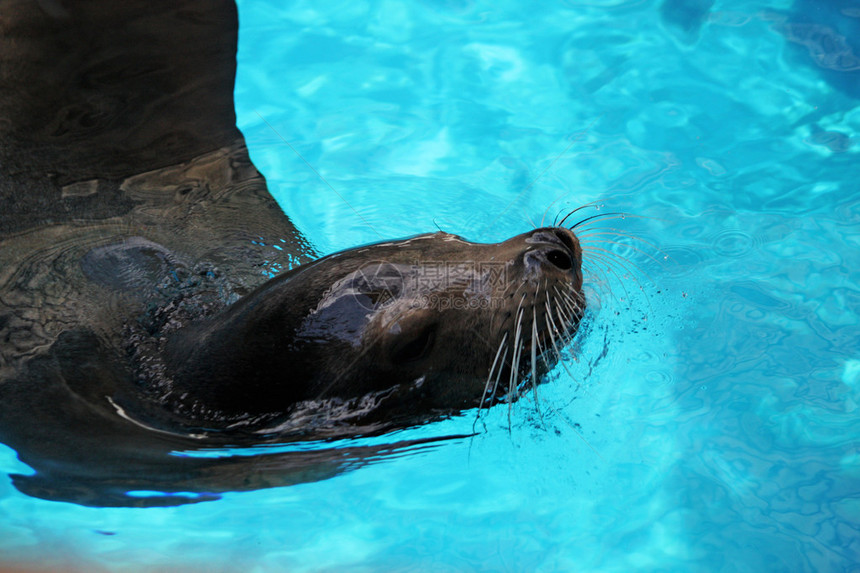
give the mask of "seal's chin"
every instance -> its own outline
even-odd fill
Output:
[[[464,409],[516,398],[524,383],[536,384],[544,372],[562,356],[562,350],[575,333],[585,307],[581,270],[582,252],[575,234],[564,228],[541,228],[496,244],[471,243],[459,237],[441,233],[370,245],[330,255],[273,279],[213,318],[181,329],[166,342],[162,406],[214,428],[231,429],[244,425],[299,429],[371,425],[376,428],[409,425],[456,413]]]

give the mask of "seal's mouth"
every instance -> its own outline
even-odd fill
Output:
[[[499,402],[512,402],[518,399],[523,392],[540,383],[542,377],[563,359],[565,347],[569,345],[576,333],[585,309],[585,299],[582,291],[569,284],[562,283],[534,296],[532,304],[520,306],[515,318],[504,329],[479,403],[479,407],[488,407]]]

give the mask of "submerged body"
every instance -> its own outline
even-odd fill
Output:
[[[279,485],[326,477],[407,444],[374,448],[277,455],[260,460],[210,459],[173,455],[202,448],[361,435],[416,424],[514,396],[559,356],[583,314],[581,247],[570,229],[544,227],[491,246],[440,233],[361,247],[314,260],[312,249],[277,206],[248,157],[231,105],[237,16],[232,2],[200,1],[165,10],[134,3],[93,2],[74,7],[3,0],[2,57],[8,71],[0,87],[0,161],[0,441],[14,448],[37,473],[14,478],[17,487],[33,495],[99,505],[186,503],[206,498],[170,496],[170,492],[218,491]],[[142,500],[127,495],[129,489],[161,490],[166,496]]]
[[[418,423],[491,402],[517,390],[508,381],[524,379],[532,362],[532,344],[539,358],[553,362],[560,349],[552,340],[565,341],[574,333],[583,311],[581,249],[572,231],[545,227],[496,244],[475,244],[453,235],[437,233],[350,249],[297,268],[269,281],[221,313],[162,337],[145,387],[158,388],[156,401],[209,428],[251,429],[283,432],[341,432],[374,431]]]

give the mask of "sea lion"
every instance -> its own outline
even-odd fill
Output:
[[[311,412],[318,432],[336,423],[373,424],[373,430],[421,422],[516,393],[520,379],[528,373],[534,356],[550,357],[559,352],[551,337],[564,342],[573,334],[583,311],[581,249],[573,232],[563,228],[541,228],[496,244],[478,244],[441,232],[347,250],[301,266],[271,280],[218,314],[162,337],[154,349],[146,353],[149,372],[142,385],[155,393],[155,402],[209,430],[280,425],[280,430],[306,431]],[[498,365],[491,377],[494,358]],[[290,418],[302,420],[299,427]]]
[[[515,398],[556,360],[579,324],[585,305],[582,289],[582,251],[574,232],[562,226],[539,228],[497,244],[478,244],[440,232],[365,246],[320,258],[277,206],[250,160],[235,121],[232,98],[237,30],[236,8],[231,1],[201,0],[172,4],[92,2],[67,4],[3,0],[0,24],[0,272],[0,441],[14,448],[36,474],[14,477],[16,486],[31,495],[95,505],[160,505],[204,500],[222,491],[288,484],[327,477],[370,458],[419,443],[400,443],[358,451],[339,449],[217,459],[189,454],[204,448],[368,435]],[[141,498],[133,490],[164,492]],[[171,492],[211,492],[203,497]]]

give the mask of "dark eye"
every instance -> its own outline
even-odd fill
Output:
[[[572,262],[570,256],[561,250],[555,249],[550,251],[546,254],[547,260],[561,270],[570,270],[572,267]]]
[[[396,344],[392,352],[392,361],[396,363],[403,363],[416,361],[426,356],[430,351],[435,340],[436,329],[436,325],[432,325],[419,332],[417,336],[406,338],[407,335],[403,335],[404,339]]]

